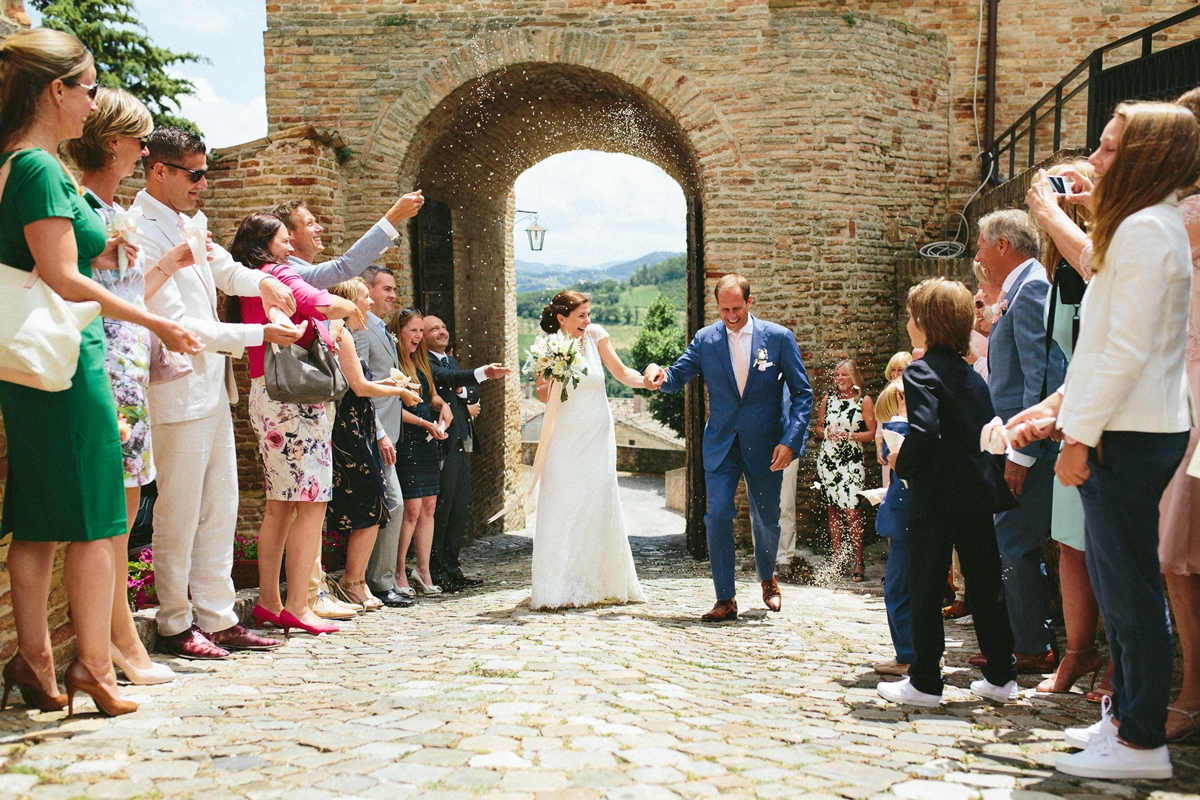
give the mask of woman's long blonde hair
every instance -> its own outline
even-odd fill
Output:
[[[409,378],[414,381],[419,381],[418,372],[426,377],[431,397],[435,389],[427,348],[422,337],[412,358],[404,346],[397,342],[397,350],[400,370]],[[388,331],[398,338],[402,329],[413,319],[422,319],[423,316],[419,310],[412,308],[405,308],[393,314],[387,325]]]
[[[1118,104],[1114,114],[1125,122],[1112,163],[1095,190],[1095,220],[1091,234],[1094,247],[1093,272],[1098,274],[1104,266],[1105,257],[1120,224],[1132,214],[1161,202],[1173,192],[1196,183],[1200,175],[1200,123],[1188,108],[1173,103],[1157,102]]]
[[[1049,280],[1053,285],[1057,268],[1064,258],[1053,238],[1047,234],[1044,238],[1045,244],[1042,261]],[[1082,230],[1086,232],[1092,224],[1093,218],[1092,211],[1082,204],[1068,203],[1060,198],[1059,204],[1070,219]],[[1095,183],[1094,167],[1087,160],[1076,160],[1055,165],[1047,170],[1047,174],[1056,175],[1063,174],[1067,169],[1072,169]]]

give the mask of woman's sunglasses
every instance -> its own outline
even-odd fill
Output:
[[[84,88],[86,91],[89,98],[94,100],[97,95],[98,89],[100,85],[98,82],[90,84],[86,84],[78,82],[65,82],[65,85],[72,87]]]

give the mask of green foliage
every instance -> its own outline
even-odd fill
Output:
[[[386,15],[378,19],[376,25],[383,27],[404,27],[412,24],[412,20],[406,13],[397,15],[393,14]]]
[[[632,363],[640,367],[650,363],[668,366],[681,356],[686,346],[685,331],[676,321],[674,304],[665,296],[661,295],[649,306],[641,332],[631,348],[630,352]],[[651,414],[657,421],[669,427],[682,437],[684,433],[684,394],[680,392],[675,394],[637,390],[649,397],[648,407]]]
[[[605,369],[606,391],[608,397],[631,398],[634,390],[613,378]],[[617,349],[617,354],[626,365],[631,364],[631,356],[629,350]]]
[[[101,85],[112,88],[124,88],[140,99],[151,112],[156,126],[175,125],[198,132],[193,123],[174,114],[180,110],[179,97],[195,95],[196,87],[190,80],[170,76],[167,69],[178,64],[208,62],[203,57],[192,53],[178,53],[153,45],[136,15],[133,0],[31,0],[31,6],[42,14],[44,27],[61,30],[74,35],[93,53]]]
[[[843,15],[843,19],[849,27],[854,27],[857,23],[857,17],[851,10]]]
[[[631,286],[646,285],[661,285],[672,281],[685,279],[687,272],[687,257],[685,253],[669,258],[655,265],[638,267],[634,274],[628,279]]]

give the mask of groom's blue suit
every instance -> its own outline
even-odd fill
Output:
[[[721,321],[699,330],[683,355],[668,370],[660,390],[675,394],[699,374],[703,374],[709,397],[709,417],[704,431],[703,451],[707,496],[706,531],[710,564],[718,601],[734,598],[735,549],[732,523],[736,515],[735,495],[739,479],[745,475],[754,530],[756,567],[760,581],[773,576],[778,544],[782,472],[770,471],[775,446],[786,445],[799,457],[806,446],[813,395],[794,335],[785,328],[750,316],[746,324],[753,327],[749,368],[743,393],[739,394],[725,326]],[[793,397],[788,418],[783,418],[782,393],[785,382]]]

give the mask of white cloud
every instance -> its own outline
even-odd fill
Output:
[[[174,73],[194,81],[197,88],[196,96],[181,98],[181,115],[193,121],[201,130],[210,149],[236,145],[264,137],[267,132],[267,116],[265,95],[260,95],[243,102],[220,96],[211,83],[204,78],[188,75],[185,69]]]
[[[521,223],[513,229],[517,258],[524,261],[565,264],[584,267],[606,262],[634,259],[653,251],[684,251],[686,247],[686,202],[680,186],[659,167],[630,155],[592,151],[574,151],[550,157],[521,174],[515,185],[517,208],[538,211],[540,224],[548,229],[543,251],[531,253],[524,230],[529,223]]]

